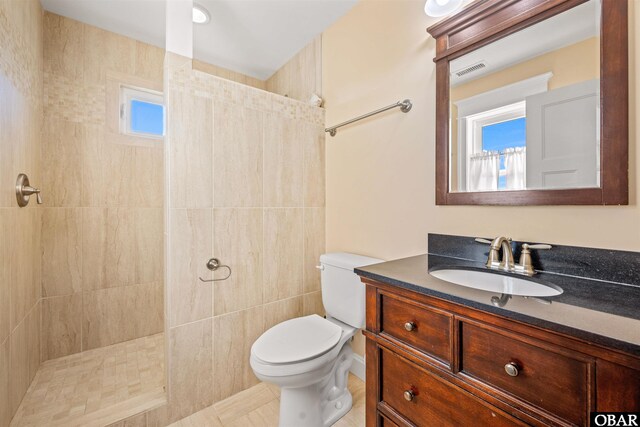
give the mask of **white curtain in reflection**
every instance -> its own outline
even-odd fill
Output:
[[[506,173],[506,190],[522,190],[526,188],[526,147],[517,147],[515,148],[509,148],[504,151],[504,158]]]
[[[500,156],[498,152],[484,152],[470,157],[469,164],[468,191],[496,191],[498,188],[498,184],[500,160]]]

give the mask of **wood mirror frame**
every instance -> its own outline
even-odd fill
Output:
[[[600,142],[601,164],[601,180],[599,188],[473,192],[449,192],[449,169],[450,95],[449,66],[450,61],[508,35],[586,2],[588,0],[477,0],[462,11],[426,29],[436,40],[436,152],[436,205],[628,205],[628,0],[602,0],[600,52],[601,128]]]

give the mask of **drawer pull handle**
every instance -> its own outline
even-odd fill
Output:
[[[504,367],[506,373],[510,376],[515,377],[519,375],[519,367],[516,363],[512,362],[508,362]]]
[[[414,397],[415,397],[415,393],[411,390],[406,390],[408,391],[404,391],[404,396],[405,400],[410,402],[413,401]]]
[[[413,322],[406,322],[404,325],[405,330],[409,331],[410,332],[416,329],[416,324]]]

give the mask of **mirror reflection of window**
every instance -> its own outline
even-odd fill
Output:
[[[497,152],[499,157],[499,168],[497,190],[518,190],[526,188],[526,117],[518,118],[487,125],[482,127],[482,145],[483,151],[493,152]]]
[[[591,0],[450,61],[450,191],[496,191],[599,187],[599,175],[600,29],[600,0]]]

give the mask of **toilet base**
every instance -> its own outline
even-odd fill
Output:
[[[352,396],[347,387],[348,373],[353,360],[353,352],[348,342],[341,350],[329,374],[316,383],[296,388],[282,387],[280,398],[280,414],[279,427],[328,427],[334,424],[352,408]]]

